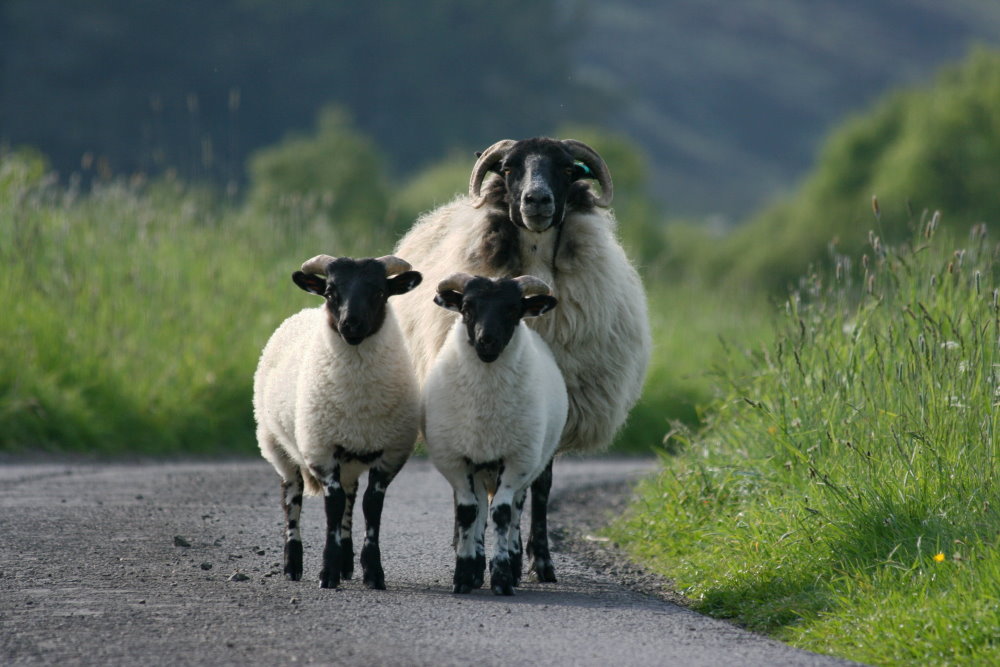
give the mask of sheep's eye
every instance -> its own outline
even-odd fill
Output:
[[[575,169],[572,167],[567,167],[565,170],[566,175],[569,176],[573,176]]]
[[[385,294],[383,290],[378,290],[375,294],[375,299],[379,301],[383,300],[385,298]]]
[[[502,173],[506,176],[510,175],[512,171],[510,167],[506,167],[502,169]]]

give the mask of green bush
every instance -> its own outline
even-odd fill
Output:
[[[320,219],[341,230],[366,235],[376,234],[391,238],[392,230],[387,229],[389,186],[380,155],[371,139],[355,129],[347,113],[332,106],[319,113],[315,134],[308,136],[293,136],[278,144],[255,152],[249,160],[250,183],[249,204],[257,212],[300,222]]]
[[[1000,52],[979,48],[962,64],[942,71],[931,86],[891,93],[866,114],[850,120],[832,134],[821,151],[817,167],[792,198],[773,204],[728,238],[717,264],[731,267],[727,275],[735,283],[755,282],[774,287],[784,287],[807,269],[810,264],[829,259],[828,244],[839,241],[840,252],[857,253],[868,230],[879,225],[877,232],[888,242],[902,241],[910,234],[906,222],[935,207],[946,212],[945,223],[958,229],[979,222],[994,222],[1000,213],[1000,188],[996,188],[996,171],[1000,156]],[[877,224],[872,220],[870,202],[873,195],[892,206]]]

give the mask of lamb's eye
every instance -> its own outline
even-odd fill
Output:
[[[380,290],[378,290],[375,294],[375,299],[379,301],[383,300],[385,299],[385,295],[384,291]]]
[[[510,175],[512,171],[511,168],[503,168],[502,172],[505,176],[509,176]]]

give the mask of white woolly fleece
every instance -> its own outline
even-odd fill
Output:
[[[565,423],[568,405],[565,385],[555,360],[544,340],[522,322],[518,324],[510,342],[495,362],[482,362],[468,341],[466,327],[460,321],[455,323],[425,382],[423,393],[422,425],[428,452],[438,469],[465,469],[465,459],[477,464],[503,460],[505,469],[524,471],[528,483],[543,470],[556,451]]]
[[[569,396],[569,414],[559,451],[594,452],[606,449],[640,395],[651,351],[651,342],[645,294],[639,277],[616,238],[616,222],[610,210],[597,209],[586,212],[567,211],[556,263],[558,270],[553,271],[552,254],[558,229],[554,228],[538,233],[520,230],[522,273],[536,276],[549,283],[560,304],[550,313],[529,322],[548,343],[564,377]],[[479,253],[479,243],[486,231],[488,207],[474,209],[468,196],[459,196],[453,201],[422,216],[400,242],[395,253],[412,259],[425,278],[412,297],[399,304],[396,310],[421,384],[425,379],[457,315],[432,303],[435,287],[442,278],[456,271],[496,278],[490,272]]]
[[[310,465],[332,465],[334,448],[339,445],[356,455],[382,451],[387,459],[401,464],[412,452],[417,435],[419,416],[419,392],[407,349],[392,309],[387,304],[385,320],[379,331],[356,346],[348,345],[328,324],[324,306],[303,310],[285,320],[274,333],[263,350],[254,379],[254,411],[258,426],[258,440],[263,456],[270,461],[286,481],[301,467],[308,492],[317,493],[320,487],[308,474]]]

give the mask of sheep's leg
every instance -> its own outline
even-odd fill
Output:
[[[386,489],[398,470],[384,470],[378,465],[369,470],[367,487],[363,499],[363,508],[366,524],[366,532],[360,559],[362,567],[364,583],[368,588],[382,590],[386,589],[384,571],[382,566],[379,543],[380,525]]]
[[[523,549],[520,524],[527,493],[527,487],[520,489],[514,497],[513,510],[511,519],[510,538],[508,549],[510,556],[510,567],[513,587],[519,586],[523,568]]]
[[[532,560],[531,568],[540,582],[556,582],[553,563],[550,556],[547,529],[547,509],[552,480],[552,463],[551,459],[545,469],[531,485],[531,527],[527,547],[527,554]]]
[[[494,527],[494,554],[490,564],[491,589],[495,595],[514,595],[514,576],[512,572],[511,552],[513,548],[512,535],[515,515],[519,521],[520,513],[514,507],[518,495],[523,495],[523,490],[528,480],[527,476],[516,467],[509,464],[501,468],[496,491],[491,504],[491,516]]]
[[[492,492],[497,487],[496,472],[490,469],[486,469],[478,472],[475,476],[475,492],[477,500],[477,514],[475,528],[475,558],[473,588],[480,588],[484,584],[487,565],[485,546],[485,536],[489,512],[489,502]]]
[[[455,547],[456,557],[453,581],[453,592],[459,594],[469,593],[472,589],[478,587],[476,583],[477,559],[477,526],[480,513],[476,476],[472,466],[462,462],[455,462],[454,466],[440,466],[440,470],[454,489],[455,511]],[[482,577],[480,573],[478,586],[482,584]]]
[[[349,580],[353,577],[354,563],[354,557],[352,533],[353,523],[353,514],[358,486],[357,478],[350,482],[344,479],[343,485],[345,492],[345,506],[343,518],[341,524],[341,580]]]
[[[341,530],[346,501],[346,494],[341,482],[341,471],[339,463],[335,463],[329,473],[318,468],[314,469],[316,476],[323,484],[327,531],[326,541],[323,556],[323,565],[320,575],[320,588],[336,588],[340,582],[342,557]]]
[[[301,579],[303,567],[303,549],[300,530],[300,522],[304,485],[301,471],[296,467],[291,480],[283,480],[281,484],[281,505],[284,512],[286,524],[284,552],[284,574],[289,580],[297,581]]]

